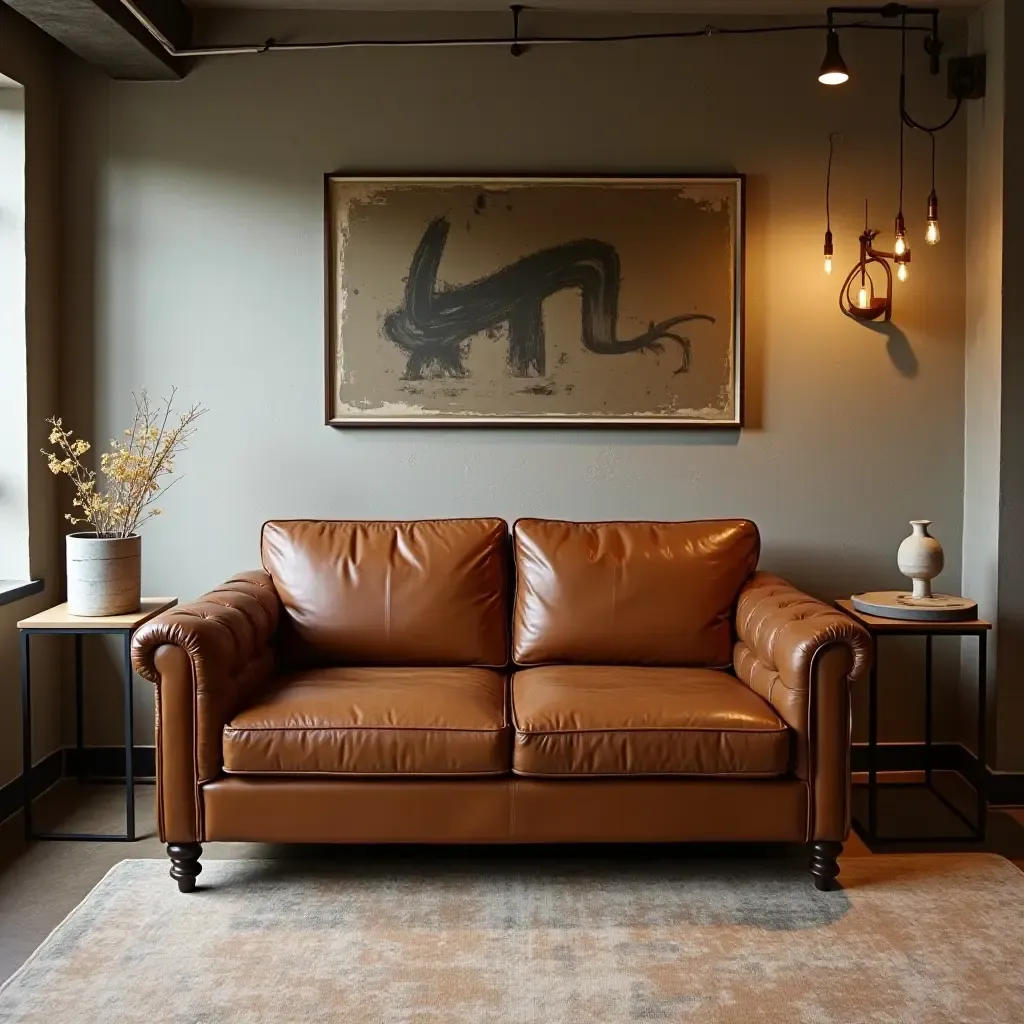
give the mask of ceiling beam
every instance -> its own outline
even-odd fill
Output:
[[[9,6],[89,63],[103,70],[112,78],[136,80],[175,80],[184,77],[188,69],[187,62],[168,54],[139,21],[119,0],[1,0]],[[190,12],[181,0],[135,0],[135,4],[176,48],[185,48],[191,41],[192,25]]]

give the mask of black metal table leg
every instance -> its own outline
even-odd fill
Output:
[[[979,839],[984,839],[987,820],[987,634],[983,632],[979,634],[978,665],[978,719],[977,764],[978,772],[975,782],[977,802],[977,829]]]
[[[31,703],[29,637],[34,633],[53,635],[73,634],[75,639],[76,739],[77,766],[75,771],[80,781],[88,781],[84,766],[84,663],[82,655],[82,635],[70,627],[21,629],[21,663],[23,710],[23,793],[25,832],[26,839],[37,840],[136,842],[134,796],[134,763],[133,758],[134,736],[133,675],[131,664],[131,642],[132,630],[107,628],[90,630],[90,635],[118,636],[123,642],[124,668],[123,680],[126,757],[125,765],[126,827],[124,834],[92,833],[34,833],[32,826],[31,748]]]
[[[74,634],[74,668],[75,690],[76,720],[76,777],[81,783],[84,772],[84,678],[82,634]]]
[[[22,697],[22,726],[23,748],[22,767],[23,817],[25,838],[30,838],[32,829],[31,818],[32,793],[31,776],[32,763],[31,748],[31,695],[29,633],[22,631],[20,637],[20,662]]]
[[[932,636],[928,634],[925,638],[925,745],[924,753],[925,759],[925,779],[926,785],[931,786],[932,782],[932,733],[933,711],[933,663]]]
[[[871,665],[869,678],[868,711],[869,725],[868,748],[868,827],[869,839],[874,840],[877,835],[877,762],[878,718],[878,660],[877,654]]]
[[[134,736],[133,720],[134,716],[133,703],[133,671],[131,657],[131,631],[126,631],[123,637],[124,659],[124,702],[125,764],[126,834],[131,841],[135,841],[134,771],[133,758]]]
[[[900,844],[983,841],[986,833],[988,775],[987,770],[987,633],[993,625],[982,619],[935,623],[891,620],[864,614],[858,611],[852,601],[843,599],[835,603],[845,613],[867,629],[875,643],[876,656],[870,669],[868,695],[868,739],[866,752],[868,800],[866,822],[854,817],[852,823],[865,840]],[[921,637],[925,639],[924,673],[925,677],[923,760],[914,762],[913,767],[924,766],[924,783],[901,782],[899,788],[923,788],[965,827],[967,835],[879,835],[879,741],[878,728],[879,706],[879,662],[877,651],[882,637]],[[965,811],[937,785],[937,777],[955,769],[947,760],[941,760],[936,767],[934,654],[933,641],[935,636],[952,637],[978,636],[978,724],[976,770],[959,772],[975,787],[975,814]],[[901,770],[908,765],[893,763],[889,767]]]
[[[965,836],[932,836],[878,835],[878,688],[877,655],[869,676],[869,712],[867,753],[868,775],[868,813],[866,830],[860,822],[855,822],[865,840],[906,844],[947,842],[984,841],[986,832],[987,798],[987,693],[984,683],[987,672],[986,662],[987,636],[985,632],[978,632],[979,643],[978,660],[979,684],[978,705],[977,770],[970,782],[975,786],[976,812],[973,820],[934,784],[933,744],[934,694],[932,635],[925,634],[925,729],[924,758],[925,780],[923,786],[969,830]]]

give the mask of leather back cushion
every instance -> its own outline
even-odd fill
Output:
[[[307,664],[464,665],[503,667],[508,661],[507,526],[500,518],[409,522],[273,521],[264,524],[261,547],[264,568],[272,577],[285,611],[284,640],[290,660]]]
[[[731,663],[734,610],[740,588],[755,569],[760,549],[757,527],[745,519],[670,523],[642,522],[582,523],[523,519],[515,525],[516,594],[513,624],[513,660],[524,665],[564,662],[709,667],[725,667]]]

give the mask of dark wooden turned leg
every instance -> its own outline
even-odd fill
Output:
[[[823,891],[830,891],[840,888],[836,880],[839,874],[837,859],[842,851],[842,843],[829,841],[817,841],[810,844],[811,857],[810,862],[810,869],[816,889]]]
[[[184,844],[169,844],[166,848],[171,861],[170,876],[177,881],[179,891],[183,893],[189,893],[194,891],[196,887],[196,880],[202,869],[199,859],[202,852],[202,845],[198,843],[188,843]]]

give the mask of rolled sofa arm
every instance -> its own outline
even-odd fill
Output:
[[[732,662],[737,676],[768,702],[796,734],[795,771],[810,787],[808,840],[843,841],[848,834],[850,813],[850,685],[866,675],[872,659],[872,643],[866,630],[840,611],[800,591],[776,575],[760,572],[754,574],[740,592],[736,618],[737,641]]]
[[[273,640],[280,618],[280,601],[269,575],[261,571],[240,573],[215,590],[190,603],[169,610],[141,626],[133,638],[133,665],[138,673],[156,685],[156,739],[159,829],[165,842],[192,842],[203,838],[199,786],[222,773],[222,728],[245,703],[266,686],[276,667]]]

